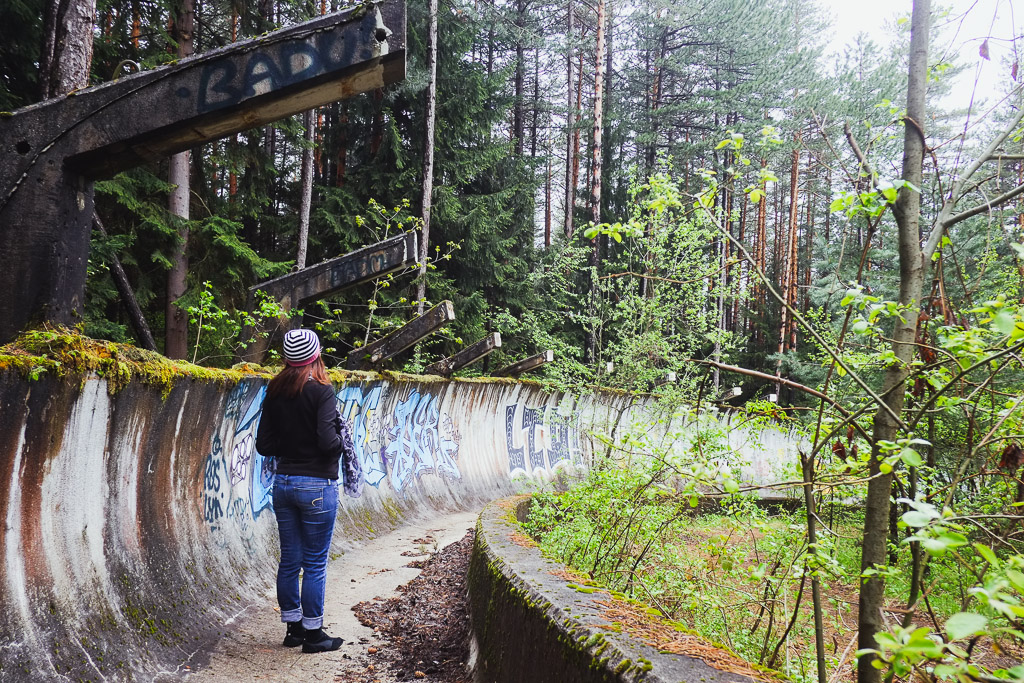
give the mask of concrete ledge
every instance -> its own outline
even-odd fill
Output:
[[[517,516],[524,511],[529,498],[516,496],[488,504],[479,518],[469,573],[469,593],[476,680],[499,683],[515,683],[526,680],[536,683],[650,682],[725,683],[753,682],[758,679],[714,669],[702,660],[687,656],[662,653],[638,638],[612,628],[601,604],[612,599],[606,591],[590,589],[580,590],[559,574],[564,565],[545,558],[517,524]]]

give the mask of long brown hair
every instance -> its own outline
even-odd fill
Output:
[[[331,385],[322,357],[318,357],[308,365],[298,366],[286,365],[270,382],[267,389],[267,398],[293,398],[298,395],[306,382],[311,379],[320,384]]]

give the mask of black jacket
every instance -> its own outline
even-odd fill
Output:
[[[339,461],[342,447],[341,432],[342,426],[333,387],[308,380],[295,398],[267,398],[264,402],[256,439],[256,449],[262,456],[277,458],[276,473],[335,479],[339,478]]]

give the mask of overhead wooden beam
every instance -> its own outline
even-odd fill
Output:
[[[454,307],[451,301],[443,301],[422,315],[382,338],[363,347],[355,349],[346,356],[346,370],[366,370],[402,352],[455,319]]]
[[[234,133],[401,80],[405,76],[406,14],[404,0],[386,0],[359,6],[105,84],[75,92],[0,116],[0,250],[6,265],[0,272],[0,301],[0,344],[7,342],[33,320],[73,325],[83,314],[90,230],[94,211],[93,180]]]
[[[554,357],[554,350],[547,350],[531,357],[525,359],[501,369],[496,374],[496,376],[516,376],[536,369],[545,364],[553,361]]]
[[[415,263],[418,253],[416,232],[409,232],[398,235],[378,243],[256,285],[248,290],[247,309],[251,317],[257,309],[257,293],[262,292],[272,298],[286,312],[332,295],[346,288],[367,282]],[[239,354],[238,360],[254,363],[262,363],[270,346],[289,327],[289,318],[283,317],[259,322],[259,334],[251,327],[244,327],[239,338],[248,344]]]
[[[248,290],[251,299],[259,290],[272,297],[287,309],[298,307],[334,294],[345,288],[367,282],[415,263],[417,255],[417,233],[409,232],[297,271],[258,284]]]
[[[493,332],[484,338],[447,358],[427,366],[424,370],[425,374],[431,374],[447,376],[483,358],[496,349],[501,347],[501,338],[499,333]]]

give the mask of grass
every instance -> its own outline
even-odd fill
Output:
[[[663,616],[731,649],[749,661],[770,667],[797,681],[815,681],[815,646],[809,572],[805,576],[804,563],[816,561],[807,554],[805,517],[802,513],[768,516],[749,501],[736,503],[726,514],[697,515],[671,497],[609,501],[616,495],[606,488],[589,507],[579,496],[541,497],[526,525],[545,550],[602,586],[648,603]],[[854,680],[852,665],[856,648],[858,585],[862,515],[846,507],[824,510],[817,570],[822,586],[826,659],[831,681]],[[961,576],[955,564],[936,560],[932,565],[930,605],[939,620],[959,610],[969,577]],[[897,548],[897,571],[887,583],[887,614],[894,626],[903,616],[909,580],[910,554],[907,545]],[[799,598],[800,606],[792,628],[782,640]],[[928,614],[917,614],[914,621],[931,624]]]

